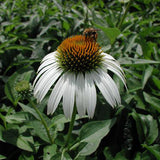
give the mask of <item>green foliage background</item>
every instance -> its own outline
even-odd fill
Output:
[[[160,70],[160,4],[159,0],[132,0],[130,7],[122,24],[120,24],[126,7],[129,2],[123,3],[117,0],[82,1],[74,0],[67,1],[61,0],[1,0],[0,5],[0,99],[0,144],[1,148],[0,159],[36,160],[39,159],[49,160],[56,159],[69,160],[73,159],[78,160],[123,160],[160,160]],[[94,118],[91,120],[86,117],[81,119],[77,116],[76,121],[70,143],[70,148],[66,151],[62,150],[68,129],[68,120],[66,120],[60,106],[56,111],[53,116],[46,116],[46,103],[47,97],[42,103],[37,105],[46,122],[55,143],[51,144],[39,117],[28,101],[19,97],[15,89],[16,84],[23,80],[27,81],[32,84],[38,67],[41,60],[45,55],[55,50],[62,41],[69,36],[78,34],[82,34],[83,30],[88,27],[100,28],[98,42],[104,51],[110,54],[118,60],[125,71],[127,86],[128,90],[125,89],[116,76],[113,77],[117,83],[121,93],[122,101],[122,105],[112,110],[99,93],[98,97],[98,102]],[[33,96],[32,100],[36,102]]]

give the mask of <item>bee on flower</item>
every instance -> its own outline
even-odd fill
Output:
[[[41,102],[52,86],[54,86],[49,98],[48,103],[47,114],[53,114],[58,106],[62,98],[62,100],[64,113],[67,118],[71,118],[73,111],[74,106],[76,106],[79,116],[83,116],[87,114],[89,118],[93,118],[95,110],[97,101],[97,88],[101,92],[107,102],[113,107],[120,104],[121,102],[120,94],[116,84],[107,71],[110,71],[117,75],[121,81],[125,84],[124,72],[117,61],[110,55],[102,51],[98,43],[96,42],[98,34],[96,29],[90,28],[84,30],[83,35],[78,35],[67,38],[58,46],[57,50],[45,56],[42,61],[39,67],[37,76],[35,79],[33,84],[34,88],[34,96],[37,98],[38,102]]]

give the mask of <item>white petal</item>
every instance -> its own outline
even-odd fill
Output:
[[[52,64],[56,63],[56,60],[54,59],[49,59],[41,63],[41,65],[39,67],[37,72],[41,72],[39,71],[41,70],[45,67]]]
[[[115,102],[113,98],[110,93],[110,89],[108,85],[106,85],[105,80],[105,78],[96,72],[94,71],[90,72],[93,73],[91,75],[93,78],[97,86],[108,103],[113,107],[115,106]]]
[[[101,53],[106,59],[115,60],[112,56],[106,53],[103,52]]]
[[[46,55],[42,60],[42,62],[48,60],[46,59],[50,59],[55,58],[55,56],[57,53],[57,51],[53,51],[55,52],[52,52]]]
[[[52,86],[62,73],[62,71],[60,70],[56,70],[54,74],[50,75],[50,79],[49,77],[48,80],[44,85],[42,89],[38,92],[39,94],[37,98],[39,99],[39,102],[41,102],[44,97],[47,93],[51,86]]]
[[[85,99],[87,107],[87,111],[89,118],[93,118],[95,110],[97,98],[96,95],[96,90],[95,85],[93,81],[92,77],[90,73],[85,73]]]
[[[52,69],[57,68],[57,65],[56,64],[52,64],[52,65],[47,66],[40,71],[37,75],[33,83],[33,86],[35,86],[35,84],[41,75],[47,71],[48,70],[52,68]]]
[[[84,102],[85,100],[84,91],[85,93],[85,81],[84,77],[82,73],[80,73],[77,75],[76,84],[76,104],[78,113],[80,117],[84,116],[86,112],[86,107]]]
[[[117,87],[115,83],[111,77],[110,77],[108,73],[105,72],[101,69],[98,70],[98,71],[101,76],[103,76],[105,81],[103,82],[107,84],[105,85],[107,85],[111,96],[113,97],[114,101],[116,101],[118,105],[119,104],[121,103],[121,100],[119,92]]]
[[[118,69],[119,70],[123,73],[123,71],[118,62],[114,60],[104,59],[106,60],[102,63],[109,66],[111,66]]]
[[[74,105],[75,93],[75,74],[70,73],[66,73],[66,86],[63,96],[63,107],[64,113],[66,117],[71,119]]]
[[[104,65],[107,69],[111,71],[119,77],[127,89],[126,84],[125,78],[123,73],[124,72],[122,72],[117,68],[113,66],[108,64],[104,64]]]
[[[54,68],[50,68],[52,69],[47,70],[39,79],[35,85],[34,88],[34,95],[36,96],[37,93],[41,90],[42,90],[42,89],[44,85],[48,80],[50,78],[54,75],[57,70]]]
[[[119,65],[120,64],[114,63],[116,62],[104,61],[103,64],[104,67],[109,70],[116,74],[121,80],[127,89],[124,75],[124,73],[122,69]]]
[[[64,91],[66,87],[65,74],[58,80],[58,81],[53,89],[48,101],[48,103],[47,114],[51,114],[54,113],[54,112],[56,109],[63,95]]]

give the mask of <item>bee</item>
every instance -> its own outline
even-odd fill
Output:
[[[98,35],[97,33],[98,29],[90,28],[88,28],[83,31],[83,35],[84,35],[86,40],[90,40],[96,42]]]

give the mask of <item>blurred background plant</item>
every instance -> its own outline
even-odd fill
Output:
[[[160,4],[159,0],[136,0],[132,1],[126,0],[114,0],[84,1],[72,0],[68,1],[60,0],[34,0],[1,0],[0,5],[0,88],[0,142],[1,148],[0,159],[12,159],[25,160],[42,159],[47,160],[56,159],[95,160],[99,159],[114,160],[122,159],[135,160],[160,160],[160,80],[160,64]],[[66,135],[68,128],[68,124],[69,120],[66,120],[60,107],[53,116],[46,116],[46,100],[37,106],[47,125],[48,130],[52,136],[53,143],[47,135],[47,131],[37,113],[27,99],[18,97],[17,86],[24,82],[30,86],[36,74],[36,71],[42,58],[47,54],[55,50],[62,40],[71,35],[82,34],[83,30],[88,27],[92,27],[100,29],[98,32],[98,42],[104,51],[112,55],[119,61],[125,72],[128,89],[128,92],[124,89],[116,76],[114,78],[118,85],[121,92],[122,102],[121,106],[114,109],[110,108],[105,102],[101,94],[98,95],[98,102],[94,119],[90,120],[86,117],[80,118],[76,116],[76,122],[68,151],[61,150],[65,144]],[[130,7],[122,24],[120,23],[127,7],[130,2]],[[31,97],[32,101],[36,102],[35,98]]]

